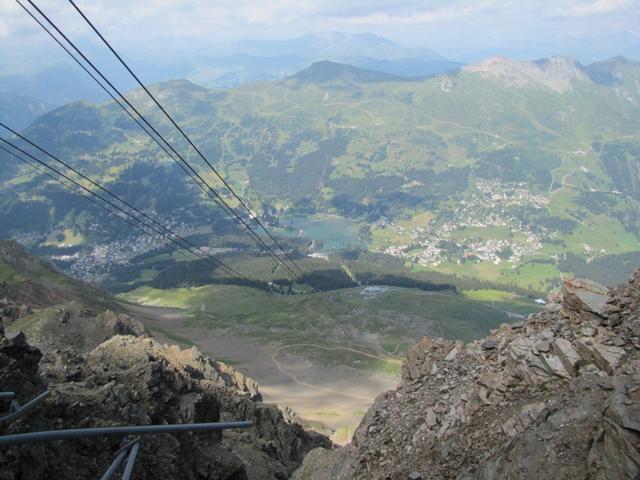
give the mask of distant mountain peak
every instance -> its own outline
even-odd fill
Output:
[[[288,78],[297,81],[311,83],[326,83],[334,81],[343,81],[353,83],[371,83],[389,81],[406,81],[406,78],[393,75],[379,71],[364,69],[350,65],[325,60],[313,63],[310,67]]]
[[[591,81],[583,66],[574,59],[566,56],[555,56],[550,58],[533,61],[523,61],[515,60],[504,57],[491,57],[476,64],[465,67],[461,70],[471,73],[477,73],[486,77],[492,77],[502,82],[507,86],[519,88],[528,87],[545,87],[560,93],[572,89],[572,82],[576,80]]]
[[[598,62],[597,63],[619,64],[630,64],[637,63],[630,60],[626,57],[622,55],[618,55],[609,59]]]
[[[444,60],[442,56],[428,47],[409,47],[372,33],[353,33],[329,31],[304,34],[300,37],[284,40],[260,41],[253,41],[245,40],[236,42],[228,47],[229,53],[236,53],[240,52],[260,56],[296,55],[308,59],[327,59],[335,61],[343,61],[350,57],[368,57],[378,59],[393,59],[415,57],[433,60]]]
[[[621,55],[601,61],[593,63],[586,67],[587,72],[593,81],[599,84],[607,86],[615,86],[624,82],[625,74],[625,70],[629,68],[634,69],[638,69],[640,66],[637,62],[632,61]]]

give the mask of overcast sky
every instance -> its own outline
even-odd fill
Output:
[[[190,45],[204,46],[242,39],[285,39],[309,33],[337,31],[354,32],[372,32],[409,46],[427,46],[453,60],[474,61],[494,54],[522,58],[536,58],[558,54],[568,54],[587,62],[621,54],[640,61],[640,0],[457,0],[451,1],[355,0],[76,0],[83,9],[121,50],[131,55],[149,54],[152,60],[163,51],[175,51]],[[11,63],[28,53],[25,64],[34,59],[46,57],[50,42],[13,0],[1,0],[0,5],[0,62]],[[36,0],[38,4],[77,38],[90,39],[86,28],[66,0]]]

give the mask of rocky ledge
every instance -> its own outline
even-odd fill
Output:
[[[0,385],[3,390],[17,392],[20,403],[47,389],[52,393],[42,405],[11,425],[1,433],[70,428],[250,420],[256,425],[249,429],[213,434],[150,435],[144,437],[134,474],[135,478],[236,480],[249,479],[287,479],[299,465],[307,452],[318,446],[331,447],[328,438],[305,430],[299,425],[286,419],[276,406],[262,403],[257,385],[250,379],[228,366],[205,357],[195,348],[186,350],[161,344],[145,335],[134,320],[110,313],[101,315],[93,324],[100,326],[98,339],[106,329],[116,333],[126,329],[130,335],[116,335],[85,353],[75,348],[43,342],[43,350],[30,345],[22,332],[6,336],[0,330]],[[0,480],[80,479],[99,478],[111,462],[120,445],[118,439],[101,438],[11,447],[0,450]],[[15,322],[23,315],[31,316],[29,307],[18,307],[5,300],[2,308],[3,316]],[[59,329],[73,324],[65,307],[54,311],[53,319],[64,320]],[[52,321],[48,314],[47,325]]]
[[[561,292],[551,296],[546,309],[523,322],[502,326],[485,339],[467,344],[439,339],[425,338],[408,352],[399,387],[378,397],[361,422],[350,445],[334,451],[318,449],[311,452],[293,477],[298,480],[343,479],[519,479],[610,479],[637,478],[640,469],[640,270],[625,285],[609,290],[591,281],[577,280],[566,281]]]

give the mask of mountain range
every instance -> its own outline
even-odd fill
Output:
[[[526,287],[530,282],[548,288],[550,279],[609,255],[628,255],[640,250],[640,145],[637,133],[640,126],[640,65],[620,58],[585,66],[566,56],[530,62],[493,58],[445,74],[407,78],[324,60],[282,80],[244,85],[226,90],[204,88],[185,80],[169,81],[151,87],[210,159],[257,208],[293,212],[331,212],[366,221],[373,230],[369,245],[443,271],[506,281],[516,281]],[[178,218],[208,209],[195,189],[183,188],[184,177],[113,104],[72,103],[37,118],[23,133],[136,201],[139,206]],[[28,233],[46,236],[58,227],[87,232],[89,215],[68,196],[3,157],[5,182],[2,194],[2,236]],[[130,96],[154,121],[164,121],[138,90]],[[429,215],[421,224],[412,224],[415,215]],[[482,252],[479,261],[467,252]],[[22,212],[31,212],[28,226]],[[545,275],[530,275],[532,268]]]
[[[401,76],[414,76],[435,74],[461,67],[461,63],[448,60],[430,49],[422,47],[414,48],[403,46],[373,34],[356,34],[332,32],[323,34],[311,34],[283,41],[240,41],[224,45],[196,46],[182,46],[179,54],[164,60],[153,61],[145,57],[126,58],[147,83],[154,83],[183,77],[203,86],[230,88],[243,83],[267,80],[278,80],[294,74],[312,63],[325,60],[340,62]],[[54,55],[51,64],[40,71],[31,72],[17,71],[0,71],[0,92],[31,97],[51,106],[60,106],[66,103],[79,100],[98,102],[108,100],[106,95],[81,69]],[[91,45],[82,46],[90,52],[95,63],[103,68],[112,67],[110,76],[121,89],[126,90],[133,88],[134,84],[108,56]],[[13,111],[17,106],[12,104],[11,109],[0,104],[0,111]],[[35,119],[36,115],[30,115],[29,120]]]

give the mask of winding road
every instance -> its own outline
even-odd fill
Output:
[[[308,388],[349,398],[355,398],[369,401],[373,401],[375,397],[366,396],[353,393],[347,393],[307,383],[301,380],[294,374],[285,369],[276,357],[283,351],[290,348],[300,347],[315,348],[327,351],[333,351],[342,350],[351,352],[379,360],[400,365],[402,362],[397,359],[377,355],[347,347],[327,347],[310,343],[300,343],[281,346],[275,350],[271,356],[272,361],[278,370],[289,377],[297,384]]]

